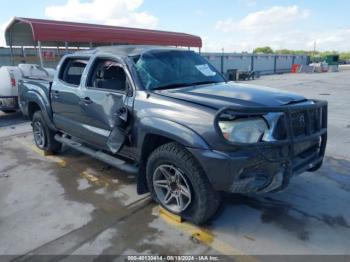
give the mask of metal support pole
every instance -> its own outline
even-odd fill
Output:
[[[250,71],[254,71],[254,59],[255,55],[253,53],[251,56],[251,64],[250,68],[251,66]]]
[[[11,61],[11,65],[14,66],[14,61],[13,48],[11,43],[10,48]]]
[[[14,61],[13,48],[12,44],[13,44],[12,34],[12,30],[10,30],[9,34],[10,42],[9,40],[10,44],[10,48],[11,62],[12,66],[14,65]]]
[[[201,54],[201,48],[199,46],[199,54]]]
[[[311,57],[310,56],[306,56],[306,65],[309,65],[311,62]],[[304,58],[305,58],[305,57],[304,56]]]
[[[277,55],[275,55],[274,58],[274,74],[278,73],[277,72]]]
[[[26,63],[25,56],[24,48],[25,47],[21,46],[21,54],[22,60],[21,58],[21,63]]]
[[[69,42],[65,41],[65,54],[68,54],[68,43]]]
[[[40,62],[40,66],[43,67],[44,67],[44,64],[42,54],[41,42],[40,41],[36,42],[38,43],[38,51]]]

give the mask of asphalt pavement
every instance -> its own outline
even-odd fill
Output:
[[[263,261],[272,259],[263,255],[350,255],[350,211],[349,207],[350,191],[350,70],[345,72],[321,74],[290,74],[266,76],[246,83],[270,86],[303,94],[311,98],[325,99],[329,101],[329,137],[325,160],[322,168],[315,173],[305,173],[293,178],[287,189],[280,193],[271,193],[259,195],[242,195],[226,194],[221,208],[211,223],[203,227],[197,227],[186,222],[181,223],[159,213],[159,207],[150,200],[149,195],[136,195],[136,178],[108,166],[103,163],[69,149],[56,156],[46,156],[34,146],[30,124],[18,113],[7,115],[0,113],[0,250],[1,260],[36,260],[30,255],[61,255],[44,257],[49,261],[67,260],[67,255],[94,255],[75,258],[84,261],[92,261],[104,255],[236,255],[235,260]]]

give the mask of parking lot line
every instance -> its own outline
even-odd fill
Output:
[[[17,142],[30,149],[38,154],[47,158],[57,163],[62,167],[66,167],[67,165],[66,161],[58,157],[50,155],[46,155],[43,150],[41,150],[35,146],[24,141],[19,139],[16,139]]]
[[[92,174],[89,170],[86,170],[82,172],[79,174],[91,183],[97,186],[101,186],[105,188],[107,188],[109,187],[109,183],[107,179],[100,178]]]
[[[238,256],[234,258],[238,261],[247,262],[255,262],[260,261],[255,258],[251,256],[246,254],[242,251],[237,249],[215,237],[215,235],[211,231],[199,227],[187,222],[183,222],[181,218],[177,216],[172,214],[160,207],[156,207],[153,213],[158,213],[161,218],[168,224],[181,231],[185,233],[195,240],[206,245],[211,248],[217,251],[223,255]]]

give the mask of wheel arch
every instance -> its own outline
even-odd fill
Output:
[[[33,120],[34,113],[38,111],[41,111],[41,108],[38,103],[34,101],[30,101],[29,103],[28,101],[28,116],[30,120]]]
[[[41,111],[45,121],[49,127],[51,129],[56,131],[57,130],[50,116],[51,114],[51,110],[49,113],[48,107],[50,107],[50,106],[47,101],[46,103],[44,100],[41,96],[36,94],[36,93],[32,91],[27,93],[27,113],[31,121],[35,112],[40,110]]]
[[[138,156],[139,168],[139,172],[137,182],[137,192],[141,194],[149,192],[146,179],[146,166],[148,158],[155,149],[167,143],[175,142],[184,147],[189,147],[207,149],[209,148],[208,144],[194,131],[178,123],[163,119],[147,117],[140,120],[140,130],[138,138],[139,144]]]

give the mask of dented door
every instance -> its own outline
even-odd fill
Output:
[[[87,140],[99,146],[106,147],[114,153],[118,152],[124,142],[126,135],[126,129],[129,121],[130,109],[126,105],[127,98],[126,94],[96,90],[91,90],[87,89],[84,93],[80,105],[83,115],[84,121],[83,126],[86,131],[85,133],[88,134]]]

